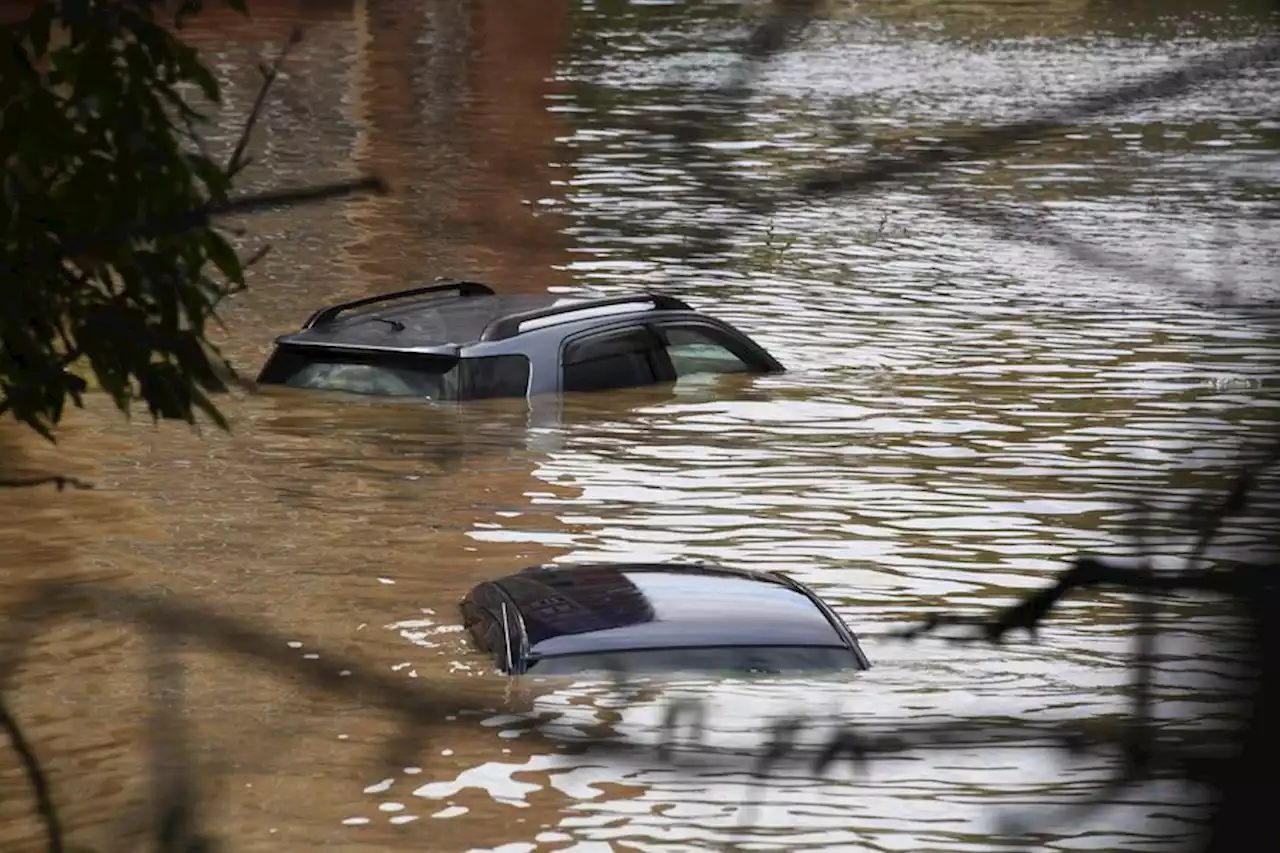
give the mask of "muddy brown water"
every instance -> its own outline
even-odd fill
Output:
[[[979,850],[994,818],[1028,808],[1046,819],[1115,769],[1112,758],[1062,760],[1045,742],[912,753],[877,763],[867,777],[790,766],[766,793],[748,776],[762,721],[802,709],[820,719],[918,723],[990,713],[1051,720],[1120,712],[1131,631],[1123,598],[1086,593],[1061,611],[1038,645],[984,649],[891,642],[882,635],[939,608],[972,611],[1040,586],[1076,552],[1130,553],[1134,498],[1166,506],[1219,479],[1241,439],[1270,429],[1276,365],[1267,322],[1206,308],[1214,284],[1228,280],[1253,297],[1272,287],[1276,229],[1262,208],[1274,195],[1274,73],[1134,107],[862,197],[790,205],[763,216],[732,210],[706,190],[708,174],[777,185],[809,167],[867,153],[883,141],[924,147],[941,129],[1006,122],[1041,103],[1258,33],[1263,21],[1252,7],[1138,4],[1127,17],[1088,2],[876,2],[841,8],[764,72],[743,116],[692,153],[657,126],[672,107],[710,100],[731,59],[718,45],[742,31],[734,6],[511,1],[258,4],[252,24],[217,12],[190,30],[226,86],[227,114],[213,135],[228,145],[258,85],[254,64],[300,24],[307,29],[255,138],[251,189],[383,173],[395,194],[256,216],[244,247],[275,246],[226,315],[225,351],[249,375],[260,366],[272,337],[295,326],[317,305],[439,275],[464,275],[523,292],[661,286],[741,325],[792,368],[780,377],[703,382],[538,405],[496,403],[457,410],[276,392],[230,396],[231,435],[125,420],[99,399],[68,418],[55,449],[5,427],[3,460],[10,472],[74,474],[96,484],[94,492],[4,492],[2,604],[21,617],[32,580],[53,579],[214,610],[266,634],[273,659],[230,651],[208,622],[189,616],[161,646],[181,649],[190,764],[205,825],[236,851],[296,849],[559,850]],[[466,651],[454,624],[454,602],[475,581],[537,561],[689,557],[788,570],[824,594],[862,635],[876,668],[851,682],[685,683],[642,692],[624,704],[610,684],[572,683],[513,688]],[[32,640],[8,701],[46,764],[71,841],[102,851],[135,850],[148,820],[148,667],[157,653],[133,610],[109,600],[49,627]],[[1051,848],[1141,849],[1186,829],[1175,784],[1143,787],[1087,823],[1047,826]],[[718,759],[665,764],[650,749],[579,755],[556,740],[578,730],[619,732],[632,744],[652,743],[663,703],[679,695],[708,701]],[[1169,611],[1162,714],[1189,720],[1212,710],[1198,689],[1215,667],[1201,647],[1217,611],[1183,603]],[[1026,213],[1039,208],[1065,233],[1127,259],[1124,270],[1083,265],[1042,239],[1003,240],[986,226],[940,212],[931,195],[943,189]],[[422,741],[404,740],[403,716],[374,685],[314,687],[307,669],[350,661],[390,685],[434,692]],[[6,850],[39,850],[42,840],[21,775],[7,750],[0,759],[0,833]],[[1170,565],[1185,551],[1185,537],[1149,545]],[[522,719],[528,711],[560,722],[539,734]],[[1245,527],[1232,545],[1254,547]]]

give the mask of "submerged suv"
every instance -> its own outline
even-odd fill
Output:
[[[425,286],[334,305],[315,312],[298,332],[281,336],[258,378],[258,383],[385,396],[459,400],[615,389],[669,382],[692,373],[776,373],[785,370],[767,351],[728,323],[697,312],[680,299],[654,292],[615,297],[569,298],[552,295],[501,295],[480,282],[449,280]]]

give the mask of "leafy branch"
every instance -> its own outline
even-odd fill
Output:
[[[229,425],[210,397],[240,378],[205,333],[223,299],[245,289],[245,272],[266,250],[243,261],[214,222],[219,218],[387,189],[378,177],[232,197],[232,184],[250,163],[245,151],[283,61],[302,36],[297,30],[273,64],[262,66],[263,84],[227,163],[215,162],[198,133],[211,119],[190,103],[186,91],[193,86],[210,104],[220,104],[219,84],[192,48],[155,20],[156,0],[51,0],[38,6],[27,20],[0,28],[0,153],[7,170],[0,187],[0,272],[6,309],[0,317],[0,415],[10,415],[51,441],[67,404],[81,407],[90,376],[127,418],[135,401],[145,403],[153,420],[174,419],[193,424],[200,413],[225,430]],[[182,3],[178,18],[200,11],[202,2]],[[227,1],[243,13],[244,2]]]

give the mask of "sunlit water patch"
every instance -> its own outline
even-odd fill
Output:
[[[1144,849],[1187,830],[1178,807],[1196,794],[1164,782],[1133,791],[1087,825],[1053,824],[1051,807],[1081,800],[1118,767],[1116,754],[1065,757],[1046,734],[1027,733],[1023,742],[905,753],[874,762],[865,778],[845,768],[824,776],[796,760],[768,785],[750,776],[770,721],[806,711],[814,744],[842,723],[914,727],[992,716],[1052,723],[1124,713],[1133,637],[1127,597],[1093,592],[1066,602],[1035,644],[993,648],[893,640],[888,634],[941,610],[984,613],[1048,582],[1078,554],[1151,555],[1159,566],[1180,567],[1191,544],[1178,510],[1204,487],[1221,486],[1243,439],[1274,429],[1273,394],[1280,372],[1272,342],[1276,229],[1259,200],[1274,189],[1271,71],[1158,104],[1145,103],[855,199],[789,203],[761,216],[716,195],[714,178],[781,188],[807,168],[864,157],[885,140],[921,151],[953,125],[1010,121],[1051,101],[1234,43],[1187,31],[1172,45],[1138,33],[957,40],[935,30],[868,20],[825,23],[798,50],[770,65],[726,137],[690,150],[663,133],[663,122],[722,83],[732,57],[686,44],[674,32],[612,29],[612,41],[631,47],[606,62],[592,55],[565,68],[576,89],[550,106],[574,117],[563,206],[576,240],[572,289],[611,293],[642,286],[666,289],[736,324],[775,352],[789,372],[739,383],[681,382],[671,398],[612,411],[575,402],[534,475],[564,492],[530,491],[529,500],[570,531],[562,561],[698,559],[789,572],[821,593],[862,637],[876,667],[847,684],[687,684],[673,690],[711,703],[705,746],[672,765],[653,756],[669,691],[620,702],[607,685],[535,688],[551,740],[606,728],[626,747],[575,755],[556,749],[428,783],[415,793],[435,801],[479,785],[510,802],[520,786],[549,786],[579,801],[538,844],[623,843],[645,849],[979,850],[999,818],[1040,816],[1051,849]],[[1161,614],[1160,715],[1213,726],[1223,661],[1205,639],[1222,631],[1222,609],[1181,600]],[[1223,539],[1238,554],[1258,546],[1256,528],[1237,524]],[[520,541],[497,524],[472,530],[477,541]],[[624,797],[603,793],[603,781],[640,791]],[[1248,308],[1216,308],[1227,289]],[[703,28],[727,34],[732,26],[708,19]]]

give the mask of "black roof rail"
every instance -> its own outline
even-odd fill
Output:
[[[478,339],[484,341],[504,340],[519,334],[521,325],[529,321],[589,311],[602,307],[640,303],[652,303],[652,307],[644,310],[688,311],[693,310],[685,301],[669,295],[652,293],[640,293],[623,296],[596,298],[565,304],[548,306],[496,318],[488,323]]]
[[[358,307],[391,301],[419,295],[456,291],[463,297],[495,295],[495,291],[487,285],[480,282],[463,280],[438,280],[435,284],[398,291],[350,301],[327,307],[315,312],[303,325],[302,329],[309,329],[315,326],[331,323],[343,312]]]

